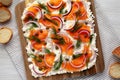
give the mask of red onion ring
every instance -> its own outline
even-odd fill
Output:
[[[33,18],[35,17],[35,14],[33,12],[29,11],[28,11],[24,13],[25,15],[22,22],[25,23],[29,21],[30,21],[32,20],[27,20],[26,22],[26,20],[29,16]]]
[[[34,23],[35,24],[40,28],[41,28],[40,24],[38,22],[34,21],[27,21],[29,22],[25,23],[23,27],[27,27],[25,26],[31,23]]]
[[[63,26],[63,22],[61,18],[57,16],[52,16],[51,19],[57,19],[60,23],[60,28],[64,27]]]
[[[74,21],[74,25],[73,23],[72,27],[66,28],[63,29],[65,30],[69,30],[73,28],[76,22],[77,21],[75,16],[73,15],[71,16],[75,19],[71,21]],[[66,25],[65,23],[64,25]]]
[[[71,60],[70,62],[71,66],[75,68],[79,68],[83,67],[83,66],[86,62],[86,58],[84,54],[84,59],[83,63],[78,66],[77,66],[73,64],[72,64]]]
[[[86,33],[87,33],[87,36],[90,37],[90,32],[87,30],[83,29],[79,31],[79,34]]]
[[[67,12],[68,13],[63,14],[63,16],[64,16],[68,15],[71,11],[72,9],[72,5],[71,0],[67,0],[66,2],[67,4],[65,5],[69,6],[69,8]]]
[[[80,54],[80,52],[75,52],[75,54]]]
[[[28,11],[24,14],[26,15],[30,14],[31,15],[34,17],[35,17],[35,14],[33,12],[29,11]]]
[[[62,4],[64,2],[61,1],[59,5],[55,6],[52,5],[48,2],[47,4],[50,8],[55,9],[59,8]]]
[[[32,44],[30,45],[32,50],[33,49],[34,49],[33,45],[37,42],[35,41],[30,43]]]
[[[33,6],[33,8],[35,8],[38,12],[40,15],[41,16],[37,19],[40,19],[42,16],[42,12],[40,8],[36,6]]]
[[[44,61],[47,66],[51,68],[52,66],[47,63],[46,60],[46,54],[44,57]]]
[[[41,12],[41,9],[39,7],[35,6],[32,7],[34,8],[39,12]]]
[[[90,57],[90,62],[91,62],[96,59],[97,55],[93,49],[92,50],[92,54],[93,52],[91,59]]]
[[[76,4],[79,10],[80,8],[80,7],[78,3],[74,3],[75,6]],[[81,17],[85,15],[86,14],[85,10],[84,12],[81,16]],[[78,11],[78,10],[77,9],[77,11]],[[75,12],[76,12],[76,11],[75,10]]]
[[[34,64],[32,68],[34,72],[38,75],[43,75],[47,73],[47,70],[43,71],[45,72],[40,72],[36,71]]]
[[[66,50],[67,52],[71,47],[75,46],[72,44],[68,46]]]
[[[80,9],[80,7],[78,3],[76,2],[75,1],[74,5],[77,5],[78,9]],[[75,11],[76,12],[79,10]]]

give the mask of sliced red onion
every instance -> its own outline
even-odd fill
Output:
[[[51,19],[57,19],[60,23],[60,28],[64,27],[63,26],[63,22],[61,18],[57,16],[52,16]]]
[[[39,15],[38,19],[40,19],[42,16],[42,12],[40,8],[36,6],[33,6],[33,8],[34,8],[38,11]]]
[[[42,23],[44,26],[51,27],[51,24],[47,24],[43,22]]]
[[[33,45],[37,42],[35,41],[30,43],[32,44],[30,45],[31,47],[31,49],[33,49]]]
[[[74,5],[77,5],[78,9],[80,9],[80,7],[78,3],[74,3]],[[81,16],[81,17],[85,15],[86,13],[85,11]],[[79,10],[76,11],[74,12],[76,12]]]
[[[67,52],[71,47],[75,46],[72,44],[68,46],[66,50]]]
[[[34,64],[32,68],[34,72],[38,75],[44,75],[48,72],[47,71],[46,69],[43,73],[42,71],[40,72],[41,71],[38,72],[35,68]]]
[[[31,20],[25,20],[29,17],[34,18],[35,16],[35,14],[33,12],[29,11],[25,12],[25,14],[23,18],[22,16],[23,22],[24,23],[25,23]]]
[[[73,20],[67,20],[64,25],[64,30],[69,30],[73,28],[76,22],[77,21],[75,16],[73,15],[71,16],[75,19]],[[73,24],[71,25],[67,24],[66,25],[67,21],[73,21]],[[68,27],[67,28],[67,26],[68,26]],[[70,26],[72,27],[69,27]]]
[[[70,61],[71,66],[75,68],[79,68],[83,67],[83,66],[86,62],[86,58],[84,54],[84,59],[83,63],[77,66],[71,63],[73,62]]]
[[[97,56],[96,52],[92,49],[92,57],[90,58],[90,62],[94,61],[95,60]]]
[[[55,6],[51,5],[52,4],[48,2],[47,4],[50,8],[55,9],[59,8],[62,4],[64,2],[61,1],[59,5]]]
[[[27,25],[32,23],[36,24],[39,28],[41,28],[39,23],[35,21],[27,21],[29,22],[25,23],[23,27],[27,27],[25,26],[30,27],[28,26]]]
[[[89,38],[90,36],[90,32],[87,30],[83,29],[79,31],[79,34],[86,33]]]
[[[41,12],[41,9],[39,7],[35,6],[32,7],[34,8],[39,12]]]
[[[75,52],[75,54],[80,54],[80,50],[79,52]]]
[[[79,4],[76,2],[75,1],[74,5],[77,5],[78,10],[74,12],[77,12],[80,8]]]
[[[33,12],[29,11],[28,10],[25,14],[25,15],[29,15],[29,14],[33,16],[34,18],[35,16],[35,14]]]
[[[72,9],[72,5],[71,0],[66,0],[66,7],[68,7],[67,12],[68,13],[64,13],[63,16],[64,16],[68,15],[71,11]]]
[[[33,48],[32,43],[30,46],[31,51]]]
[[[44,57],[44,61],[47,66],[51,68],[52,66],[47,63],[46,60],[46,54]]]

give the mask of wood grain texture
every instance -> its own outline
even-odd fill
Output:
[[[62,80],[68,78],[72,77],[71,78],[80,76],[91,75],[98,73],[103,72],[104,68],[104,62],[103,58],[101,45],[99,33],[97,22],[95,10],[94,4],[94,0],[89,0],[91,3],[91,9],[95,17],[94,21],[95,19],[95,31],[97,34],[97,40],[96,45],[99,51],[98,54],[97,60],[95,66],[94,66],[91,68],[82,72],[78,72],[71,74],[69,73],[57,75],[53,76],[47,77],[38,78],[36,79],[31,76],[31,73],[28,67],[29,64],[27,60],[28,57],[26,51],[25,47],[26,45],[27,44],[25,39],[23,35],[22,28],[21,16],[23,11],[25,7],[25,2],[22,2],[17,5],[15,9],[16,16],[16,20],[18,25],[18,29],[21,43],[23,58],[24,58],[24,62],[26,71],[27,80],[57,80],[55,79],[60,80]]]

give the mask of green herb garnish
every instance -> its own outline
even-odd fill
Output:
[[[59,10],[59,14],[63,14],[64,12],[63,13],[64,7],[63,7]]]
[[[48,14],[50,12],[45,4],[43,4],[39,3],[40,7],[46,11]]]
[[[38,27],[37,24],[33,23],[32,24],[31,22],[32,26],[29,26],[31,27],[26,30],[30,30],[34,28]]]
[[[32,25],[31,27],[26,30],[32,30],[34,27]]]
[[[42,59],[37,58],[37,60],[38,62],[42,62]]]
[[[51,53],[49,49],[45,48],[44,51],[45,49],[45,53]]]
[[[55,35],[57,35],[57,32],[55,28],[53,26],[52,30]]]
[[[67,9],[64,13],[65,4],[63,4],[59,11],[59,14],[62,14],[67,13]]]
[[[62,55],[60,55],[60,59],[57,63],[56,61],[54,65],[54,70],[58,70],[61,66],[62,62],[63,62]]]
[[[33,28],[34,27],[38,27],[38,26],[36,23],[32,23]]]
[[[74,60],[75,59],[78,58],[83,54],[77,54],[72,56]]]
[[[58,25],[59,24],[55,21],[50,19],[45,16],[44,15],[44,19],[56,25],[57,27]]]
[[[29,54],[30,57],[36,59],[36,56],[33,54]]]
[[[94,34],[90,35],[90,43],[89,41],[90,45],[93,39]]]
[[[76,47],[77,48],[79,48],[81,44],[81,40],[77,40]]]
[[[73,27],[70,31],[72,32],[76,32],[78,29],[82,27],[82,24],[78,24],[78,21],[76,21],[75,25]]]
[[[51,38],[58,41],[57,43],[60,44],[65,44],[65,42],[64,38],[58,35],[55,35],[55,37]]]
[[[86,58],[86,65],[88,68],[89,59],[90,58]]]
[[[42,41],[35,36],[31,36],[31,37],[27,39],[34,40],[39,43]]]
[[[29,20],[33,20],[33,17],[32,16],[28,16],[27,20],[28,19]]]

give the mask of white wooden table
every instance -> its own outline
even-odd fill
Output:
[[[110,76],[108,74],[108,68],[111,63],[115,61],[120,61],[120,60],[113,56],[112,56],[111,52],[116,46],[120,45],[120,0],[95,0],[96,9],[97,15],[98,24],[100,33],[101,39],[103,50],[103,54],[105,61],[105,69],[103,73],[97,74],[93,76],[85,77],[76,78],[79,80],[80,79],[92,79],[105,80],[111,80]],[[0,24],[0,28],[2,26],[7,26],[13,29],[14,33],[13,37],[9,44],[5,45],[0,44],[0,80],[25,80],[25,76],[23,62],[22,56],[19,55],[21,54],[19,40],[17,29],[17,26],[15,20],[15,16],[14,9],[16,5],[21,1],[19,0],[13,0],[13,4],[8,8],[11,10],[12,14],[12,18],[10,22],[4,24]]]

